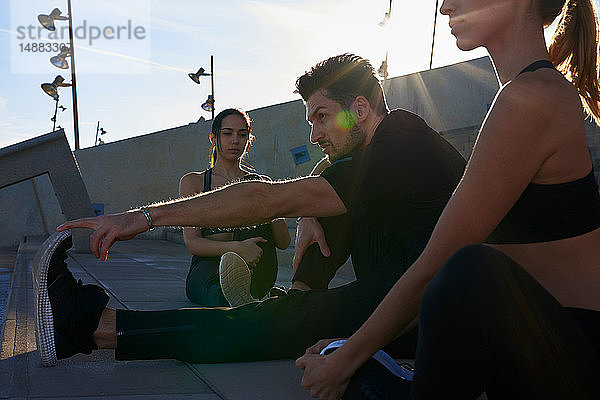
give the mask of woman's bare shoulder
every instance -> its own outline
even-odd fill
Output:
[[[205,171],[200,172],[196,171],[192,171],[187,173],[180,178],[179,187],[180,195],[188,195],[202,192],[204,187],[204,179]]]
[[[583,116],[579,95],[575,87],[558,71],[551,69],[543,69],[520,76],[504,87],[501,93],[505,100],[517,105],[529,113],[540,122],[551,127],[559,127],[581,121]]]
[[[579,95],[574,86],[555,70],[545,69],[520,76],[502,88],[497,97],[489,121],[493,131],[500,132],[513,151],[516,147],[526,148],[541,162],[533,180],[537,182],[552,182],[580,176],[582,170],[590,169],[586,163],[587,141],[585,134],[584,117]]]

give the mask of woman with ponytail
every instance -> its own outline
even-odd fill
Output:
[[[275,247],[286,249],[291,239],[284,219],[277,219],[268,224],[246,229],[231,230],[216,228],[183,228],[184,243],[192,255],[192,262],[186,281],[186,295],[192,302],[206,306],[237,306],[263,297],[275,282],[277,274],[277,259]],[[235,181],[255,179],[262,180],[271,180],[266,176],[252,173],[242,165],[242,161],[253,138],[251,131],[251,120],[246,113],[238,109],[226,109],[218,114],[213,121],[209,138],[211,145],[209,168],[202,172],[189,172],[181,178],[179,186],[180,196],[189,196],[212,190]]]
[[[413,399],[475,399],[485,392],[489,399],[600,399],[600,197],[585,132],[585,115],[600,122],[598,74],[598,21],[593,0],[444,0],[440,11],[447,16],[458,47],[464,51],[484,46],[491,56],[501,87],[484,121],[462,179],[443,212],[423,253],[398,281],[365,324],[338,349],[326,355],[318,354],[331,340],[320,341],[297,360],[297,366],[305,371],[301,384],[319,399]],[[413,382],[394,376],[370,357],[390,342],[400,348],[417,328],[419,341],[412,355],[416,359]],[[542,30],[558,19],[556,32],[548,47]]]

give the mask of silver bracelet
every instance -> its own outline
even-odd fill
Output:
[[[142,212],[146,219],[149,226],[149,230],[153,230],[155,227],[152,220],[150,213],[147,208],[143,207],[145,208],[140,208],[141,213]]]

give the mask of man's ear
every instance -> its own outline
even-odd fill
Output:
[[[366,97],[362,96],[357,96],[354,101],[350,107],[350,111],[352,111],[356,116],[356,122],[360,124],[368,117],[371,111],[370,103]]]

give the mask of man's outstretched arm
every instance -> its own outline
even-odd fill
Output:
[[[329,216],[342,214],[347,211],[345,206],[329,183],[322,177],[313,176],[285,182],[239,182],[208,193],[145,207],[154,226],[238,227],[251,226],[267,222],[277,217],[320,216]],[[106,260],[109,248],[117,240],[128,240],[149,229],[149,222],[144,214],[139,210],[133,210],[123,213],[69,221],[57,229],[86,228],[95,230],[90,237],[91,252],[97,257]]]

